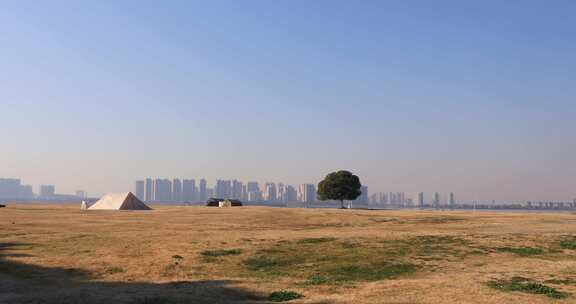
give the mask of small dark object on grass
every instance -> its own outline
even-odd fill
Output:
[[[6,205],[0,204],[0,208],[2,208],[6,207]]]
[[[219,207],[219,202],[227,200],[230,201],[232,207],[243,206],[243,204],[240,200],[234,199],[215,198],[211,198],[206,202],[206,206],[209,207]]]
[[[277,292],[273,292],[269,295],[268,300],[272,302],[285,302],[305,297],[301,294],[293,291],[275,291]]]

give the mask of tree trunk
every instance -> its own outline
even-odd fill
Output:
[[[341,209],[345,209],[344,206],[343,200],[340,200],[341,204]]]

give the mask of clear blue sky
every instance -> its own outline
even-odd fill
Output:
[[[352,169],[373,191],[455,191],[460,199],[506,200],[543,199],[568,200],[576,197],[576,1],[202,1],[17,1],[0,2],[0,176],[20,177],[29,184],[54,183],[62,193],[84,188],[91,194],[132,189],[134,180],[145,176],[226,178],[293,183],[316,182],[327,173],[337,169]]]

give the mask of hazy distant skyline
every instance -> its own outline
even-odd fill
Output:
[[[345,168],[358,175],[371,192],[386,191],[456,193],[458,200],[570,200],[576,197],[576,85],[576,33],[576,1],[360,1],[48,1],[2,1],[0,9],[0,177],[17,177],[27,184],[56,184],[58,192],[88,191],[90,195],[133,189],[135,180],[147,177],[231,179],[279,182],[290,184],[317,183],[329,172]]]

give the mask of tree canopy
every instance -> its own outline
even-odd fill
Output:
[[[348,171],[342,170],[341,171],[333,172],[327,175],[318,185],[318,198],[321,200],[337,200],[341,202],[341,208],[344,208],[343,200],[354,200],[361,195],[361,185],[359,177]]]

